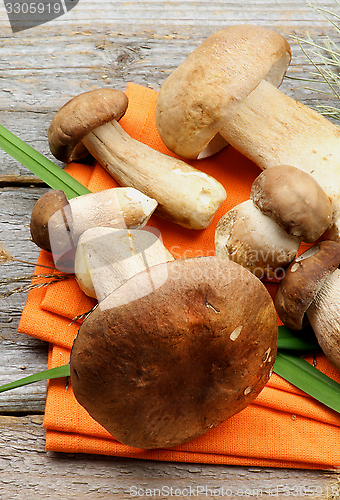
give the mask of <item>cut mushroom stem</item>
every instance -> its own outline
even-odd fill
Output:
[[[146,224],[157,206],[157,202],[133,188],[121,187],[123,188],[114,188],[84,195],[68,200],[63,191],[50,191],[41,196],[33,208],[30,225],[32,240],[41,248],[52,253],[56,267],[60,270],[73,273],[74,255],[79,238],[84,231],[97,226],[123,228],[141,228]]]
[[[98,161],[117,181],[120,185],[132,186],[158,201],[157,214],[190,229],[203,229],[207,227],[219,206],[226,199],[226,193],[222,185],[212,177],[192,167],[180,160],[165,155],[130,137],[117,122],[113,121],[88,134],[83,140],[83,144]]]
[[[339,308],[340,286],[340,271],[338,267],[340,263],[340,244],[333,241],[323,241],[312,247],[295,259],[287,269],[277,291],[275,302],[278,314],[285,325],[294,330],[300,330],[309,322],[313,329],[322,350],[332,363],[340,370],[340,313]]]
[[[248,158],[255,162],[262,170],[278,165],[292,165],[312,175],[323,189],[332,204],[333,214],[333,223],[327,234],[330,239],[340,241],[340,131],[338,127],[310,108],[285,95],[277,89],[283,79],[290,62],[290,48],[288,42],[276,32],[259,26],[245,25],[234,25],[219,31],[209,37],[189,55],[185,61],[168,77],[161,87],[156,110],[156,123],[162,139],[171,150],[185,158],[197,158],[217,134]]]
[[[97,227],[85,231],[79,239],[75,256],[75,275],[80,289],[87,295],[101,301],[108,295],[134,275],[155,265],[175,259],[162,243],[160,234],[155,228],[133,229],[118,229],[103,227]]]
[[[127,103],[122,99],[122,106],[117,113],[116,93],[112,97],[115,113],[111,111],[105,94],[87,92],[76,97],[77,107],[70,101],[61,108],[61,114],[57,113],[51,123],[49,130],[49,140],[52,153],[59,159],[69,160],[76,159],[76,150],[80,142],[92,155],[112,176],[122,186],[132,186],[158,202],[157,214],[190,229],[204,229],[209,225],[217,210],[226,197],[225,189],[216,179],[180,160],[161,153],[130,137],[114,118],[116,113],[119,117],[124,113]],[[108,109],[107,113],[101,112],[100,117],[91,114],[93,100],[99,109],[103,99]],[[67,122],[70,146],[64,132]],[[88,101],[92,105],[88,111]],[[68,106],[70,106],[70,116],[68,116]]]

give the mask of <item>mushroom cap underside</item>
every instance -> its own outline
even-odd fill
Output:
[[[263,284],[248,271],[235,263],[215,257],[202,257],[190,259],[180,259],[167,264],[160,264],[133,277],[104,300],[83,323],[73,346],[71,357],[71,380],[74,393],[79,403],[85,407],[89,414],[122,443],[139,448],[158,448],[175,446],[198,437],[250,404],[260,392],[269,379],[276,356],[277,330],[277,317],[272,300]]]

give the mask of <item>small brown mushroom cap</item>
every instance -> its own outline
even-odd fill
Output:
[[[279,165],[265,170],[253,181],[250,197],[257,208],[270,217],[289,234],[309,243],[316,241],[328,228],[332,221],[332,206],[329,199],[319,184],[310,174],[296,167]]]
[[[321,242],[307,250],[298,257],[287,268],[278,288],[275,299],[275,303],[278,314],[282,322],[288,327],[294,330],[302,329],[306,325],[307,321],[305,314],[312,303],[318,292],[334,271],[340,265],[340,243],[327,240]]]
[[[30,223],[30,229],[32,240],[38,246],[44,250],[51,252],[51,245],[50,236],[52,228],[50,220],[52,216],[59,211],[62,214],[65,208],[70,205],[64,192],[60,190],[47,191],[48,192],[41,196],[35,204],[32,211]],[[56,227],[54,233],[58,231]]]
[[[128,105],[128,99],[125,93],[118,90],[109,88],[90,90],[89,91],[76,96],[66,103],[55,115],[50,125],[48,133],[49,146],[52,153],[56,158],[65,163],[82,159],[89,154],[86,148],[81,142],[83,138],[96,128],[113,120],[119,120],[124,114]]]
[[[286,39],[274,31],[263,27],[246,24],[227,27],[209,36],[170,74],[161,87],[156,108],[156,124],[161,137],[170,150],[185,158],[196,158],[225,125],[235,112],[239,104],[265,79],[276,86],[280,85],[290,61],[291,54],[289,45]]]
[[[105,298],[82,324],[74,343],[71,356],[71,381],[75,396],[88,413],[122,443],[139,448],[158,448],[175,446],[196,438],[240,411],[253,401],[268,381],[275,361],[278,329],[276,313],[272,299],[263,284],[248,271],[234,262],[214,257],[201,257],[189,259],[181,259],[151,267],[128,280],[125,284]]]

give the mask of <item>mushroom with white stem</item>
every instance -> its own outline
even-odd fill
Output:
[[[125,228],[140,228],[146,224],[157,206],[157,202],[132,187],[120,187],[87,194],[68,200],[64,192],[60,190],[49,191],[40,197],[33,208],[30,223],[31,239],[41,248],[52,253],[56,267],[60,270],[73,273],[74,257],[79,237],[87,229],[99,226]]]
[[[199,257],[188,259],[180,259],[154,266],[135,275],[101,301],[81,325],[73,346],[70,359],[71,385],[76,398],[92,417],[119,441],[130,446],[149,449],[177,446],[204,434],[247,406],[254,400],[270,378],[276,356],[278,328],[276,311],[272,300],[264,285],[247,270],[233,262],[215,257]]]
[[[226,197],[225,189],[216,179],[192,167],[183,161],[161,153],[130,137],[115,119],[123,114],[127,106],[127,99],[124,93],[113,89],[97,89],[79,95],[67,102],[54,117],[49,128],[49,143],[51,151],[55,157],[65,162],[79,159],[83,156],[85,147],[92,155],[112,176],[122,186],[132,186],[158,202],[157,214],[190,229],[204,229],[209,225],[217,210]]]
[[[312,176],[294,166],[276,166],[262,172],[253,182],[250,193],[250,199],[238,205],[225,214],[218,222],[215,233],[215,241],[216,255],[229,258],[248,268],[259,277],[278,278],[284,269],[294,258],[298,251],[301,241],[312,243],[321,237],[332,222],[332,207],[328,198],[320,186]]]
[[[224,145],[228,143],[263,169],[278,165],[292,165],[312,175],[323,189],[333,206],[333,223],[327,234],[330,239],[340,241],[340,129],[317,112],[287,96],[277,89],[283,79],[290,62],[290,46],[283,36],[267,28],[249,25],[234,25],[221,30],[209,37],[189,55],[181,65],[170,74],[161,87],[156,107],[156,121],[159,132],[164,142],[172,151],[185,158],[198,158],[217,133],[225,139]]]
[[[256,207],[272,219],[288,234],[298,238],[305,243],[313,243],[322,236],[332,223],[332,205],[326,194],[317,181],[309,174],[293,166],[287,165],[277,165],[263,171],[254,181],[251,186],[250,197]]]
[[[122,229],[103,227],[95,227],[85,231],[79,239],[76,251],[74,269],[76,279],[81,290],[87,295],[101,301],[108,295],[134,275],[157,264],[174,260],[174,258],[162,243],[159,231],[151,227],[140,229]]]
[[[310,248],[295,259],[286,270],[278,288],[275,300],[276,307],[279,317],[286,326],[294,330],[300,330],[309,322],[312,327],[320,346],[324,353],[339,371],[340,369],[340,270],[340,243],[326,240]]]
[[[247,200],[232,208],[218,221],[215,232],[215,247],[216,255],[221,258],[227,258],[247,268],[258,278],[279,278],[283,270],[294,258],[298,251],[300,244],[300,239],[287,234],[273,219],[263,213],[253,204],[252,200]]]

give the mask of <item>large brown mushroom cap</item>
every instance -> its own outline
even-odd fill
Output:
[[[302,329],[308,321],[305,314],[315,298],[318,292],[334,271],[340,265],[340,244],[333,241],[325,240],[307,250],[298,257],[289,266],[285,271],[285,274],[281,281],[276,294],[275,301],[277,312],[282,322],[288,327],[294,330]]]
[[[211,35],[205,40],[170,74],[161,87],[156,108],[156,124],[161,137],[170,150],[186,158],[196,158],[223,127],[235,112],[239,104],[265,79],[276,86],[280,85],[290,62],[291,54],[289,45],[286,39],[272,30],[263,27],[246,24],[230,26]]]
[[[103,300],[82,325],[73,346],[71,357],[71,380],[74,394],[81,405],[120,442],[139,448],[155,448],[175,446],[200,436],[249,405],[257,396],[269,379],[275,359],[278,329],[276,313],[272,299],[263,284],[247,270],[233,262],[215,257],[189,258],[155,266],[135,276]]]
[[[332,221],[332,206],[329,199],[317,181],[308,173],[293,166],[279,165],[265,170],[256,178],[252,185],[250,197],[257,208],[270,217],[289,234],[309,243],[316,241],[328,228]]]
[[[98,127],[113,120],[119,120],[124,114],[128,105],[128,99],[125,93],[118,90],[109,88],[88,91],[76,96],[69,101],[57,112],[52,121],[49,128],[48,135],[50,149],[53,155],[58,159],[66,163],[72,161],[79,160],[85,157],[89,154],[85,146],[81,143],[82,139],[92,131]]]

